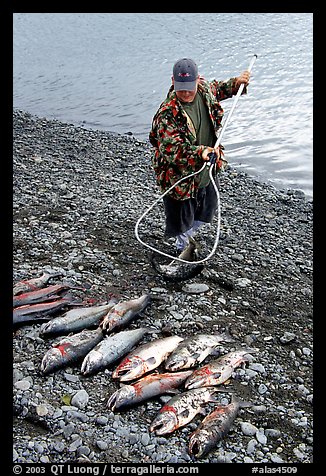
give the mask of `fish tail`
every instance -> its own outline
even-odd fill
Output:
[[[233,336],[232,336],[230,332],[230,328],[228,327],[221,335],[223,339],[223,341],[228,342],[235,342],[235,340]]]

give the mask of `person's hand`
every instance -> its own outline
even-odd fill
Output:
[[[210,153],[214,152],[217,160],[220,158],[220,151],[219,147],[217,148],[210,147],[206,147],[203,151],[202,153],[202,157],[204,161],[208,161],[210,160],[209,155]]]
[[[246,87],[249,83],[250,75],[250,72],[248,71],[243,71],[236,79],[236,87],[238,87],[242,84],[244,84]]]

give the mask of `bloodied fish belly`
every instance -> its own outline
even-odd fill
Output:
[[[112,410],[116,410],[140,403],[155,396],[170,392],[180,386],[191,373],[191,371],[184,371],[179,372],[148,375],[138,380],[133,384],[129,385],[125,385],[112,394],[108,401],[108,407]]]
[[[57,370],[81,359],[103,338],[103,334],[100,328],[93,330],[84,330],[78,333],[60,340],[60,341],[47,351],[42,360],[40,369],[43,374],[47,374],[53,371]]]
[[[129,381],[141,377],[146,373],[158,367],[176,347],[183,339],[177,336],[171,336],[169,337],[161,338],[138,347],[125,357],[115,370],[112,375],[113,378],[118,378],[122,381]]]
[[[172,398],[163,406],[150,426],[150,431],[154,432],[158,435],[168,434],[187,424],[200,412],[203,405],[208,402],[216,401],[215,395],[219,390],[213,387],[205,387],[203,390],[203,388],[186,391]]]

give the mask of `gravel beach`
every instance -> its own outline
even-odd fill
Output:
[[[229,332],[234,337],[234,343],[225,343],[219,350],[220,354],[242,347],[257,349],[245,366],[237,368],[226,386],[251,405],[240,410],[229,432],[209,454],[198,460],[188,454],[189,436],[215,404],[209,402],[191,423],[167,436],[155,436],[148,428],[168,396],[157,397],[124,411],[112,413],[107,407],[107,399],[120,386],[112,377],[114,366],[87,377],[81,375],[79,362],[45,376],[40,371],[40,364],[44,354],[57,339],[40,337],[40,322],[18,327],[13,332],[13,392],[14,398],[13,461],[35,463],[98,462],[141,463],[313,463],[313,396],[312,367],[313,363],[312,268],[313,202],[299,191],[276,189],[230,167],[220,175],[221,231],[217,251],[198,276],[183,282],[167,282],[154,271],[149,259],[150,252],[135,239],[134,230],[136,221],[159,195],[150,162],[150,146],[129,134],[117,135],[36,117],[15,109],[13,116],[13,282],[38,276],[45,270],[61,271],[62,280],[88,289],[71,291],[76,297],[90,303],[105,303],[112,294],[125,301],[149,293],[152,298],[151,304],[127,328],[150,327],[152,332],[142,342],[175,334],[183,338],[199,333]],[[144,222],[141,232],[145,239],[159,243],[163,225],[163,211],[159,207]],[[214,243],[215,223],[206,227],[199,240],[204,250]],[[221,391],[220,402],[225,403],[231,397]],[[209,356],[205,363],[217,357]]]

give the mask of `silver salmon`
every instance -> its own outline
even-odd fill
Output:
[[[108,303],[97,306],[82,307],[70,310],[62,315],[55,318],[41,326],[40,333],[43,336],[47,336],[53,334],[76,332],[90,327],[99,326],[101,320],[107,313],[118,301],[112,297]]]
[[[171,354],[165,362],[165,369],[172,371],[191,368],[200,363],[218,347],[224,342],[235,342],[229,334],[217,334],[213,335],[205,334],[198,334],[183,340]]]
[[[140,346],[126,356],[114,371],[112,375],[113,378],[118,378],[122,381],[132,380],[142,376],[146,373],[158,367],[176,347],[183,339],[177,336],[171,336],[169,337],[161,338]]]
[[[195,370],[185,383],[185,387],[188,389],[192,389],[205,386],[218,385],[223,383],[230,378],[234,370],[243,363],[249,360],[249,355],[258,350],[252,349],[248,349],[244,350],[239,350],[228,353]]]
[[[118,302],[104,317],[101,323],[102,331],[109,332],[119,330],[129,324],[138,314],[144,310],[151,300],[149,295],[143,295],[141,297],[127,301]]]
[[[229,431],[236,417],[241,405],[238,399],[232,395],[231,402],[228,404],[219,406],[205,417],[195,431],[191,434],[188,447],[189,453],[197,458],[199,458],[205,455],[214,448],[215,448],[217,444]]]
[[[34,278],[27,280],[22,280],[14,284],[13,289],[13,295],[15,296],[19,294],[31,291],[34,291],[43,287],[53,278],[60,276],[63,276],[61,272],[44,272],[40,277]]]
[[[48,302],[21,306],[13,309],[13,325],[17,324],[33,322],[50,319],[52,315],[60,310],[65,307],[71,305],[75,305],[74,301],[70,298],[65,297],[57,300]]]
[[[181,371],[183,372],[165,373],[156,373],[148,375],[138,380],[134,383],[129,385],[125,385],[112,394],[107,403],[108,407],[113,411],[137,404],[153,397],[159,395],[173,391],[181,385],[192,372],[193,371]]]
[[[84,330],[74,335],[65,337],[55,344],[47,351],[42,360],[40,368],[41,372],[45,374],[55,371],[72,363],[74,363],[82,359],[96,344],[102,340],[103,334],[101,329],[98,328],[94,330]]]
[[[187,391],[173,397],[162,407],[150,426],[150,431],[160,435],[171,433],[177,429],[186,425],[201,411],[204,404],[208,402],[216,402],[215,393],[219,392],[220,390],[213,387],[206,387]]]
[[[57,285],[52,285],[45,288],[42,288],[35,291],[26,292],[13,297],[13,307],[16,307],[29,304],[34,304],[51,300],[58,299],[62,296],[58,294],[69,289],[82,289],[77,287],[73,287],[69,285],[63,284],[55,284]]]
[[[133,348],[144,336],[147,332],[147,328],[138,328],[138,329],[122,331],[108,336],[105,336],[103,340],[98,343],[86,356],[83,361],[81,367],[81,373],[84,375],[88,375],[105,368],[117,361]]]

